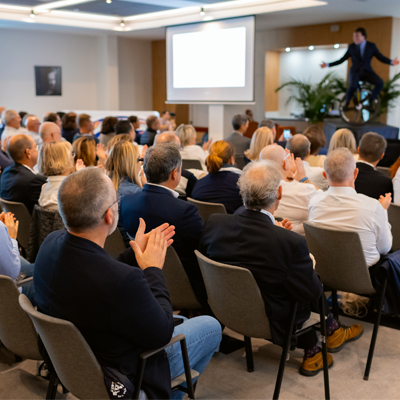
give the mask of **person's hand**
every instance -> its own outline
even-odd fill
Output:
[[[379,199],[379,201],[383,207],[383,208],[387,210],[389,207],[392,200],[391,193],[386,193],[385,196],[381,195]]]
[[[294,178],[298,181],[305,178],[306,176],[306,174],[303,162],[300,157],[297,157],[294,161],[296,169],[296,173],[294,176]]]
[[[17,239],[17,235],[18,231],[19,221],[15,221],[14,216],[12,213],[6,213],[4,216],[4,225],[7,227],[9,235],[12,239]]]
[[[150,267],[155,267],[161,269],[163,268],[165,259],[166,251],[168,246],[167,242],[166,237],[163,232],[158,229],[153,229],[149,234],[146,247],[143,252],[139,245],[136,241],[131,241],[130,244],[135,254],[136,260],[140,268],[144,270]]]
[[[10,142],[11,136],[9,136],[3,140],[2,141],[2,147],[1,149],[5,152],[7,152],[7,147],[9,140]]]
[[[202,147],[204,149],[202,150],[208,151],[208,150],[212,143],[212,138],[211,138],[206,142],[204,143]]]
[[[105,168],[103,164],[99,164],[98,163],[97,168],[100,168],[105,174],[106,172]]]
[[[322,69],[327,67],[327,64],[324,62],[320,64],[320,66]]]
[[[93,123],[93,127],[95,131],[96,130],[100,123],[100,121],[96,121]]]
[[[284,150],[288,153],[287,157],[289,166],[289,171],[288,178],[292,178],[292,179],[296,176],[297,172],[297,169],[293,153],[291,153],[286,149]]]
[[[5,213],[3,212],[1,213],[0,214],[0,221],[4,223],[5,221]]]
[[[78,159],[75,166],[76,166],[76,171],[80,171],[80,170],[85,168],[86,167],[82,159]]]
[[[292,222],[287,218],[286,218],[280,222],[275,220],[275,225],[283,228],[288,230],[292,230]]]
[[[96,147],[96,154],[99,159],[99,163],[102,164],[104,164],[105,161],[108,157],[106,152],[106,148],[103,144],[99,143],[98,143]]]
[[[139,157],[144,159],[146,152],[148,148],[148,147],[147,143],[146,145],[143,145],[140,155],[141,156]]]
[[[140,174],[140,181],[142,185],[142,187],[147,183],[147,179],[145,174],[143,170],[144,169],[141,169]]]
[[[171,119],[173,120],[170,120],[170,122],[168,126],[168,130],[171,131],[175,131],[176,129],[176,124],[175,119]]]
[[[394,66],[399,64],[400,62],[398,59],[398,57],[394,58],[392,61],[392,65],[394,65]]]

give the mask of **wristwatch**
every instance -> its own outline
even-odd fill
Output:
[[[305,177],[299,181],[301,183],[306,182],[308,179],[308,177]]]

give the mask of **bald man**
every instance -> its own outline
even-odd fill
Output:
[[[23,203],[31,214],[35,204],[38,204],[38,200],[41,192],[42,185],[46,182],[46,178],[40,175],[35,173],[33,169],[36,164],[38,155],[37,145],[31,137],[27,135],[15,135],[10,140],[8,146],[8,152],[14,163],[3,171],[1,178],[1,190],[0,195],[2,199],[12,201]]]
[[[308,209],[310,199],[320,192],[306,177],[305,170],[300,158],[295,163],[294,156],[286,151],[279,145],[273,144],[266,147],[260,152],[260,160],[268,160],[276,162],[280,167],[283,178],[281,182],[282,192],[282,198],[274,215],[280,218],[288,218],[292,223],[292,230],[300,235],[305,236],[303,222],[308,221],[309,214]],[[294,178],[292,177],[295,170]]]
[[[38,145],[40,142],[40,137],[39,130],[41,123],[39,119],[35,116],[34,115],[30,115],[24,118],[26,129],[27,127],[27,135],[31,137],[35,142]]]
[[[61,131],[57,124],[53,122],[44,122],[40,127],[40,131],[41,143],[54,142],[52,141],[58,142],[62,141],[62,138]]]
[[[178,186],[174,189],[182,196],[187,197],[191,197],[192,192],[195,185],[197,181],[197,179],[194,174],[182,168],[180,184],[179,182]],[[167,131],[156,135],[154,145],[159,145],[165,143],[175,144],[180,150],[181,145],[179,137],[172,131]]]

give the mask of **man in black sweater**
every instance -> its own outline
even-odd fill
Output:
[[[42,245],[36,259],[34,277],[35,297],[39,311],[51,316],[67,320],[75,324],[87,341],[102,367],[105,377],[106,388],[110,392],[114,382],[127,397],[131,396],[139,356],[143,351],[166,345],[174,334],[184,333],[187,337],[191,367],[201,373],[209,362],[221,339],[220,324],[212,317],[196,317],[174,328],[173,312],[162,272],[167,246],[173,242],[174,227],[164,224],[145,235],[145,224],[142,220],[130,248],[114,259],[103,249],[106,238],[115,230],[118,220],[118,200],[111,181],[99,168],[86,168],[67,177],[60,187],[58,196],[59,210],[68,231],[56,231],[49,235]],[[149,398],[170,398],[170,379],[183,374],[177,347],[173,346],[149,359],[146,365],[142,388]],[[116,383],[115,376],[120,376]]]

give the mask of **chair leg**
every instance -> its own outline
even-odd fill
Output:
[[[290,344],[295,322],[298,303],[296,302],[293,306],[290,323],[287,330],[285,334],[285,339],[282,351],[281,357],[278,374],[274,391],[273,400],[278,400],[279,398],[280,392],[286,361],[287,356]]]
[[[339,310],[338,303],[337,290],[332,290],[332,299],[333,315],[336,321],[340,320],[339,319]]]
[[[141,385],[143,378],[145,368],[146,360],[141,358],[139,360],[139,365],[137,369],[137,373],[135,381],[135,388],[133,396],[133,399],[138,400],[139,398],[141,387]]]
[[[246,336],[244,337],[245,341],[245,351],[246,355],[247,371],[249,372],[253,372],[254,370],[254,366],[253,355],[252,351],[251,338]]]
[[[190,365],[187,348],[186,340],[185,338],[180,341],[180,342],[183,361],[184,367],[187,386],[189,398],[194,400],[195,398],[195,393],[191,375],[191,370]]]
[[[46,397],[47,400],[52,400],[56,398],[57,389],[59,381],[57,374],[54,372],[55,373],[51,373],[48,387]]]
[[[379,301],[379,306],[376,319],[375,322],[372,336],[368,355],[364,377],[363,379],[367,381],[369,378],[370,371],[374,352],[375,345],[381,317],[382,309],[385,296],[386,289],[387,283],[387,278],[385,277],[382,284],[381,289]]]
[[[327,351],[326,340],[327,332],[326,334],[325,311],[325,295],[323,292],[320,298],[320,320],[321,328],[322,350],[323,359],[324,379],[325,399],[328,400],[330,399],[329,376],[328,371],[328,362]]]

